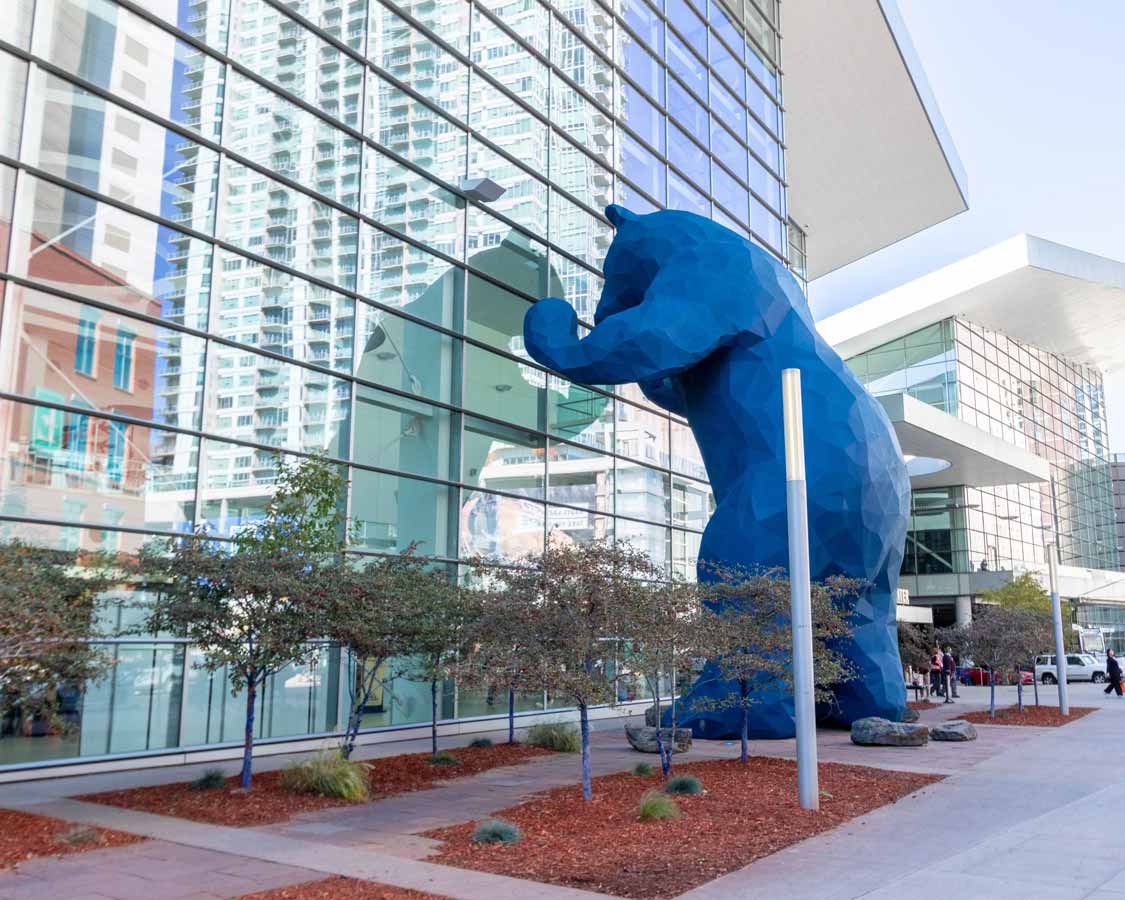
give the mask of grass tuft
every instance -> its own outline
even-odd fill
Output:
[[[670,778],[665,785],[664,790],[666,794],[673,795],[698,795],[703,793],[703,785],[699,778],[693,775],[688,775],[677,775]]]
[[[570,724],[562,722],[536,724],[528,730],[527,743],[532,746],[541,747],[557,752],[579,752],[581,748],[581,738],[577,728]]]
[[[498,819],[490,819],[478,824],[473,833],[471,839],[473,843],[486,844],[514,844],[521,840],[522,833],[518,826],[513,823]]]
[[[214,790],[222,788],[226,782],[226,777],[222,771],[218,769],[208,769],[190,783],[191,789],[199,791]]]
[[[368,767],[363,764],[347,760],[337,751],[327,751],[309,759],[292,764],[283,770],[280,777],[280,784],[284,789],[294,793],[312,794],[354,802],[366,800],[369,795]]]
[[[647,821],[675,819],[680,817],[680,810],[676,802],[672,797],[655,790],[649,790],[641,798],[638,809],[638,818],[642,821]]]
[[[460,760],[456,758],[453,754],[448,751],[442,750],[430,757],[427,761],[430,765],[449,766],[455,766],[460,765]]]
[[[471,748],[488,748],[493,746],[493,743],[491,739],[487,737],[478,737],[471,741],[468,746]]]
[[[101,838],[97,829],[86,825],[76,825],[61,832],[57,836],[59,841],[70,846],[85,846],[99,843]]]
[[[633,768],[632,773],[636,776],[651,776],[654,772],[652,765],[646,762],[640,762]]]

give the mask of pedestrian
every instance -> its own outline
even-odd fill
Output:
[[[942,657],[942,672],[944,684],[945,698],[945,703],[953,703],[953,694],[955,683],[955,662],[951,651],[951,647],[947,646]]]
[[[1123,694],[1122,685],[1122,669],[1112,649],[1107,649],[1107,676],[1109,683],[1104,692],[1108,695],[1112,690],[1119,699]]]
[[[943,668],[942,655],[939,647],[934,647],[931,659],[930,673],[931,693],[940,696],[942,692],[942,670]]]

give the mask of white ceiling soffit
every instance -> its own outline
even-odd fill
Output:
[[[955,315],[1076,362],[1093,366],[1105,372],[1125,367],[1125,263],[1024,234],[1020,235],[828,317],[816,324],[822,336],[846,359]]]
[[[782,20],[786,158],[789,214],[807,233],[808,278],[812,280],[968,209],[966,178],[894,0],[785,0]]]
[[[894,394],[879,398],[894,427],[904,454],[920,458],[945,460],[951,465],[937,473],[910,478],[913,489],[955,485],[983,486],[1040,482],[1049,479],[1049,464],[1029,451],[1012,445],[945,412],[905,394]]]

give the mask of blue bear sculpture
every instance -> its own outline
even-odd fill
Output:
[[[842,573],[867,584],[855,603],[852,634],[839,647],[852,662],[857,676],[835,687],[835,699],[823,716],[845,725],[865,715],[900,720],[906,704],[894,614],[895,595],[909,517],[910,485],[899,443],[885,412],[816,330],[808,303],[793,275],[773,256],[727,228],[695,214],[670,209],[639,216],[617,205],[605,211],[617,231],[604,263],[605,286],[595,313],[595,328],[579,339],[575,311],[561,299],[547,297],[530,308],[523,323],[526,349],[535,360],[577,382],[592,384],[638,383],[647,399],[689,421],[709,474],[718,505],[701,541],[700,560],[747,567],[788,567],[788,547],[781,388],[781,370],[792,367],[802,370],[811,572],[815,580]],[[695,697],[727,697],[734,689],[709,662],[682,707],[681,721],[702,738],[723,738],[739,733],[739,711],[692,709]],[[783,738],[794,734],[792,695],[775,688],[760,695],[752,710],[752,737]]]

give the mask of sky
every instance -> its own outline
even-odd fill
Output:
[[[1024,231],[1083,250],[1125,261],[1125,0],[898,0],[900,11],[967,176],[970,210],[809,284],[809,297],[815,315],[820,319]],[[1125,453],[1125,372],[1106,375],[1106,394],[1111,450]]]

